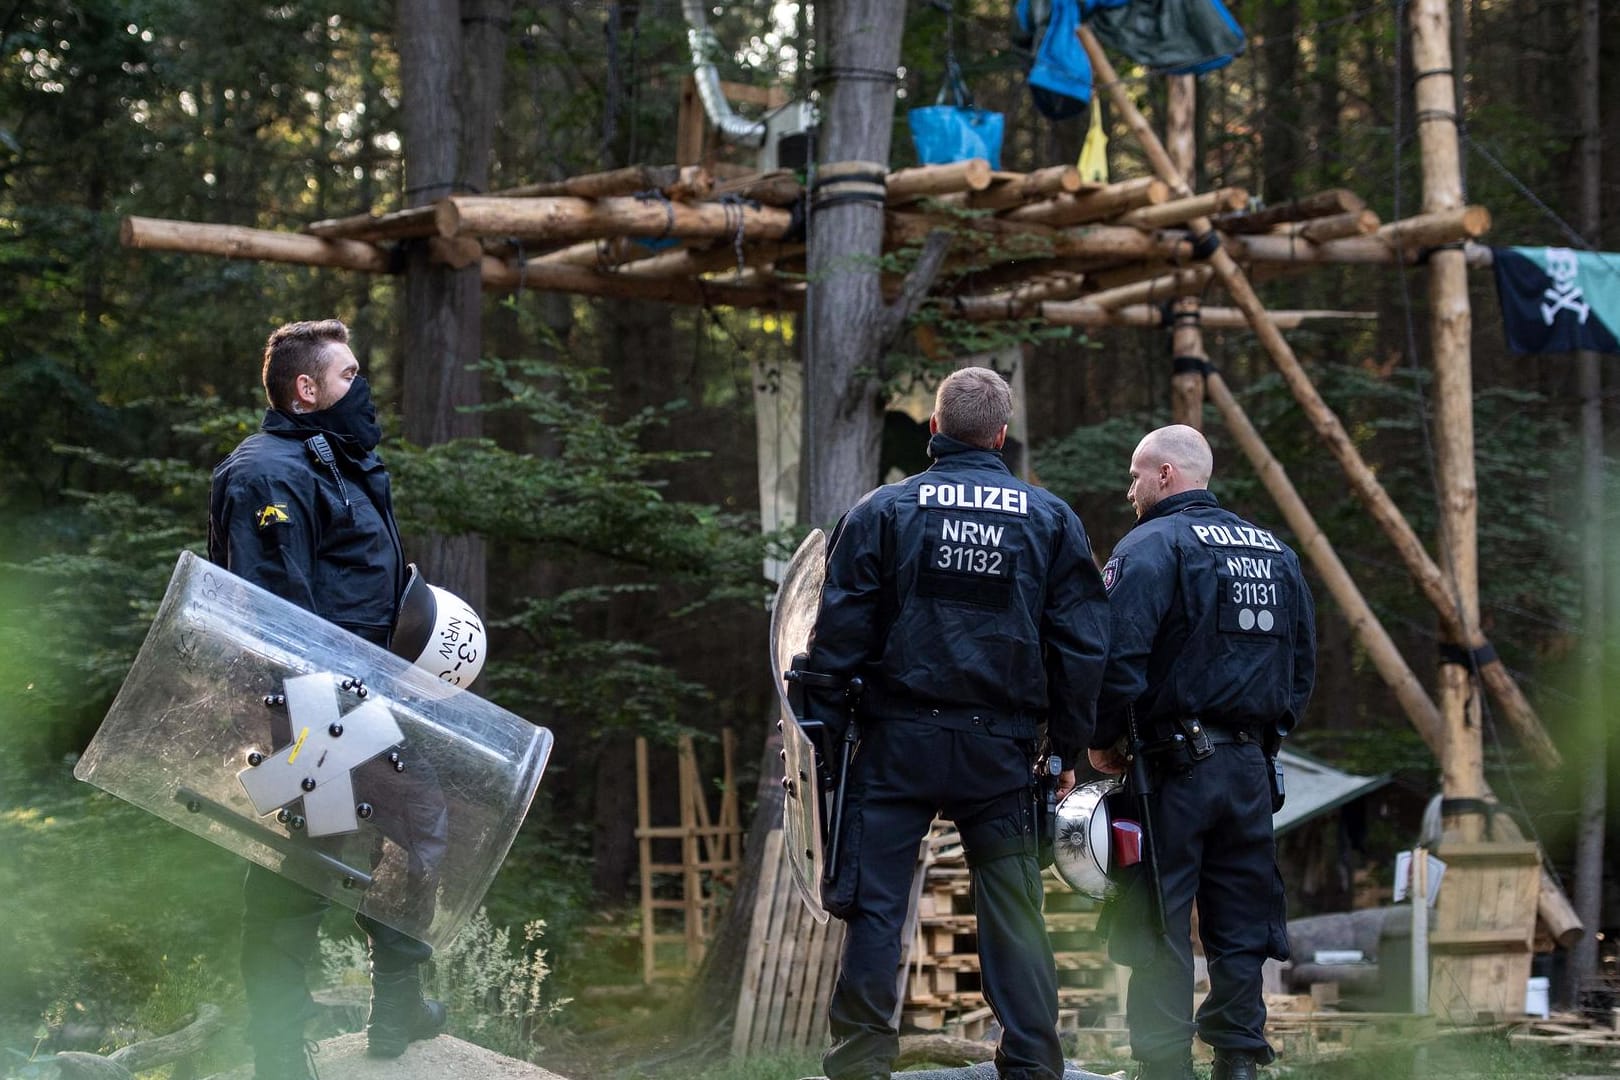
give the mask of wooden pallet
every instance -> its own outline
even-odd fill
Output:
[[[786,1049],[802,1050],[821,1046],[825,1041],[827,1007],[835,978],[843,935],[843,923],[833,919],[818,925],[798,895],[782,847],[782,830],[773,830],[767,834],[746,960],[733,1031],[732,1053],[736,1058]]]
[[[925,871],[917,906],[917,928],[911,942],[902,1020],[904,1026],[921,1030],[965,1033],[978,1038],[993,1022],[982,991],[977,944],[977,917],[971,910],[971,880],[964,858],[959,835],[951,824],[937,821],[926,845]],[[1098,912],[1090,900],[1072,892],[1054,874],[1046,874],[1046,925],[1052,938],[1059,976],[1059,1005],[1066,1027],[1074,1030],[1120,1008],[1115,970],[1096,934]]]

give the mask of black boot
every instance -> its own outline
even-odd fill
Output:
[[[255,1080],[319,1080],[311,1056],[315,1051],[315,1044],[306,1042],[300,1037],[281,1041],[261,1044],[255,1047],[254,1058],[255,1062],[254,1075]]]
[[[433,1038],[444,1030],[447,1018],[446,1007],[438,1001],[422,998],[419,969],[412,967],[398,972],[380,972],[373,969],[371,1006],[367,1024],[368,1056],[383,1058],[396,1058],[402,1054],[410,1042]]]
[[[1241,1051],[1217,1051],[1214,1061],[1212,1080],[1258,1080],[1259,1062],[1255,1055]]]

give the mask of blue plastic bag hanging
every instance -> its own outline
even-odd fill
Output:
[[[1004,131],[1004,114],[976,108],[954,58],[948,55],[946,63],[946,78],[933,105],[908,110],[907,120],[920,164],[944,164],[976,158],[986,158],[992,170],[998,170]]]

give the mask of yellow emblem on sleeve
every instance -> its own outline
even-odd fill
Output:
[[[258,528],[262,529],[274,524],[287,523],[290,519],[286,511],[286,504],[268,504],[258,512],[257,519]]]

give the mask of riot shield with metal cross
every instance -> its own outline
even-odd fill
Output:
[[[837,704],[830,708],[841,715],[820,715],[829,708],[811,709],[806,702],[813,697],[820,702],[850,700],[850,687],[837,680],[805,669],[802,661],[818,613],[825,574],[827,549],[825,533],[814,529],[797,549],[784,574],[773,609],[771,624],[771,659],[778,698],[784,762],[784,843],[796,885],[810,913],[820,923],[829,918],[821,890],[836,868],[842,815],[843,782],[855,736],[852,721]]]
[[[448,944],[481,902],[530,805],[551,750],[552,735],[468,691],[447,686],[419,667],[189,553],[182,554],[151,629],[105,721],[75,768],[75,776],[435,948]]]

